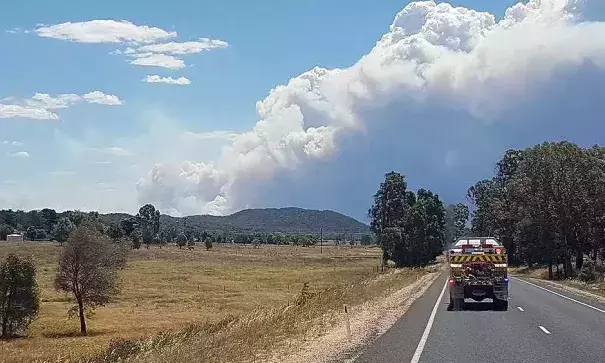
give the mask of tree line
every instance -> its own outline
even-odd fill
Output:
[[[0,240],[5,240],[7,235],[19,231],[25,231],[24,237],[28,240],[54,240],[62,243],[66,241],[71,231],[86,222],[94,222],[102,233],[115,240],[128,240],[134,249],[138,249],[143,245],[148,248],[153,245],[161,247],[169,243],[174,243],[180,247],[192,247],[197,243],[201,243],[208,249],[212,247],[212,243],[223,243],[230,242],[254,245],[265,244],[312,246],[319,243],[321,236],[317,234],[254,233],[231,231],[207,231],[187,224],[186,218],[178,225],[173,224],[165,225],[160,224],[160,212],[151,204],[145,204],[139,210],[137,214],[112,221],[96,212],[68,211],[59,213],[52,209],[33,210],[28,212],[8,210],[0,210]],[[331,234],[323,237],[339,243],[359,243],[363,245],[369,245],[374,243],[372,236],[368,234],[357,235],[337,234]]]
[[[574,276],[584,270],[584,276],[604,273],[601,262],[605,257],[605,148],[598,146],[583,148],[570,141],[542,143],[522,150],[509,149],[497,163],[493,178],[479,181],[468,190],[467,196],[475,210],[472,214],[472,232],[476,235],[491,235],[500,238],[508,252],[510,263],[548,266],[550,280],[556,276],[565,278]]]

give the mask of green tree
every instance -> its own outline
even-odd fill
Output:
[[[0,240],[6,240],[8,235],[14,233],[14,229],[11,225],[3,223],[0,223]]]
[[[78,315],[80,322],[80,331],[83,336],[87,334],[86,318],[95,308],[106,305],[118,292],[117,271],[124,266],[126,259],[124,251],[119,245],[112,242],[110,238],[102,234],[92,225],[83,224],[72,232],[61,254],[58,271],[55,280],[55,287],[72,295],[77,304],[67,312],[71,316]]]
[[[406,253],[406,232],[404,229],[409,218],[410,208],[410,196],[407,192],[407,184],[403,175],[393,171],[386,174],[384,180],[380,185],[379,189],[374,195],[374,202],[368,213],[370,220],[370,230],[378,237],[378,241],[383,251],[383,262],[395,258],[397,263],[398,261],[403,262],[402,256],[397,257],[398,254]]]
[[[187,243],[187,239],[186,235],[182,232],[180,233],[179,233],[176,239],[176,243],[179,248],[180,249],[186,245]]]
[[[361,238],[361,242],[360,243],[365,246],[373,244],[372,236],[368,234],[363,234]]]
[[[152,204],[146,204],[140,208],[138,213],[136,217],[138,226],[141,230],[142,236],[142,242],[146,245],[147,249],[152,242],[153,244],[153,237],[159,232],[160,226],[160,211],[155,208]]]
[[[0,266],[0,308],[1,336],[5,338],[13,336],[18,333],[25,330],[36,316],[39,309],[39,298],[38,287],[36,281],[36,273],[35,266],[30,259],[20,257],[10,253],[5,260]]]
[[[54,227],[52,232],[53,238],[57,241],[62,245],[63,243],[67,241],[70,234],[76,227],[74,223],[70,219],[66,217],[61,217],[58,221]]]
[[[454,240],[464,235],[466,224],[469,218],[469,209],[467,205],[460,203],[453,206],[453,238]]]

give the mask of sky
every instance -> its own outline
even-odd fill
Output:
[[[171,1],[106,1],[102,2],[23,0],[5,5],[0,18],[0,209],[77,209],[134,213],[144,203],[152,203],[164,213],[174,215],[208,214],[225,215],[244,208],[293,206],[335,210],[363,220],[385,172],[393,170],[405,173],[410,188],[431,188],[447,203],[464,202],[466,189],[478,180],[492,176],[494,164],[506,149],[527,147],[542,141],[570,140],[584,146],[604,143],[605,45],[605,3],[601,0],[532,0],[517,4],[510,0],[433,2],[337,0],[331,1]]]

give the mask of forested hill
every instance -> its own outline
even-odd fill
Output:
[[[161,215],[160,224],[162,229],[169,228],[181,229],[185,226],[197,230],[204,230],[210,232],[242,232],[265,233],[279,232],[290,234],[318,234],[322,227],[324,234],[360,234],[369,233],[369,226],[343,214],[328,210],[312,210],[293,207],[283,208],[246,209],[227,216],[198,215],[183,217],[174,217],[167,215]],[[100,214],[101,220],[107,224],[116,224],[131,215],[122,213]]]

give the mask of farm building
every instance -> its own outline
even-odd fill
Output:
[[[7,235],[7,242],[23,242],[23,235],[21,234],[11,234]]]

